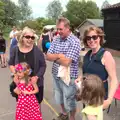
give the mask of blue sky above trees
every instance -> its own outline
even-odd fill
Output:
[[[29,5],[32,7],[33,15],[34,18],[41,17],[45,17],[46,15],[46,9],[48,5],[51,1],[54,1],[52,0],[29,0]],[[102,3],[106,0],[92,0],[92,1],[96,2],[98,7],[101,8]],[[69,0],[60,0],[61,3],[63,8],[65,9],[65,6]],[[110,4],[114,4],[120,2],[120,0],[107,0]],[[14,1],[17,5],[17,1],[19,0],[11,0]]]

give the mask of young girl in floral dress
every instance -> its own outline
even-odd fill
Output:
[[[15,93],[18,94],[18,99],[16,109],[16,120],[42,120],[42,116],[40,111],[40,107],[35,95],[38,91],[38,88],[36,83],[31,83],[29,75],[30,75],[31,71],[31,70],[28,64],[24,62],[16,65],[15,66],[16,74],[14,74],[18,77],[19,83],[18,82],[17,86],[14,90]]]

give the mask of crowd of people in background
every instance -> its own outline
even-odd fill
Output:
[[[46,60],[53,62],[52,71],[54,96],[56,101],[56,103],[60,105],[61,111],[58,117],[54,120],[75,120],[76,109],[77,105],[76,102],[80,100],[83,104],[84,108],[82,111],[83,117],[84,120],[103,120],[103,109],[107,109],[112,102],[116,90],[118,85],[118,81],[117,79],[115,61],[110,52],[109,52],[102,47],[104,39],[104,35],[103,31],[99,28],[95,26],[88,26],[85,30],[82,41],[79,31],[76,31],[76,35],[72,32],[70,27],[70,23],[68,19],[60,16],[56,22],[56,28],[46,29],[48,28],[44,28],[42,33],[39,37],[32,28],[26,27],[21,30],[17,30],[17,29],[14,25],[9,35],[10,41],[10,48],[8,64],[10,69],[13,81],[10,85],[10,92],[13,97],[16,97],[17,106],[16,107],[16,120],[42,120],[42,116],[41,109],[40,105],[43,99],[44,93],[44,76],[46,69]],[[3,36],[3,32],[0,32],[0,54],[1,66],[2,68],[7,66],[6,51],[6,41]],[[82,75],[79,76],[79,63],[80,51],[85,49],[86,46],[89,50],[85,55],[83,60],[82,71]],[[83,44],[84,42],[83,48],[81,45],[81,40]]]
[[[3,36],[3,34],[4,33],[0,32],[0,57],[1,61],[0,59],[1,64],[1,68],[3,68],[7,66],[7,65],[6,52],[5,54],[6,50],[6,41]]]

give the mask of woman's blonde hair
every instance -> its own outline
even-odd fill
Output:
[[[35,34],[35,31],[32,29],[28,27],[24,27],[23,30],[18,33],[19,37],[18,38],[18,45],[19,47],[23,46],[24,42],[23,44],[23,38],[26,33],[31,32],[34,34]]]
[[[102,46],[104,42],[104,33],[102,29],[92,25],[92,26],[87,27],[84,32],[83,37],[83,42],[85,46],[88,46],[87,42],[86,37],[89,33],[89,32],[93,31],[97,33],[96,34],[100,37],[100,45]]]

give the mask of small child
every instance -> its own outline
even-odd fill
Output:
[[[6,52],[6,41],[3,37],[3,33],[0,32],[0,55],[1,59],[0,57],[1,61],[1,68],[3,68],[7,66],[6,57],[5,50]]]
[[[84,105],[85,103],[85,107],[82,111],[83,116],[83,120],[103,120],[103,107],[102,107],[104,99],[105,92],[102,80],[96,75],[90,74],[85,74],[82,79],[80,89],[80,94],[78,95],[77,96],[78,101],[80,98],[82,101]]]
[[[16,88],[14,90],[15,93],[18,94],[18,99],[16,109],[16,120],[42,120],[42,116],[40,110],[39,104],[37,100],[35,95],[38,91],[38,88],[36,83],[31,83],[29,75],[30,75],[31,71],[30,67],[27,63],[23,62],[22,63],[15,65],[16,75],[18,77],[19,81],[19,83],[18,83]]]

